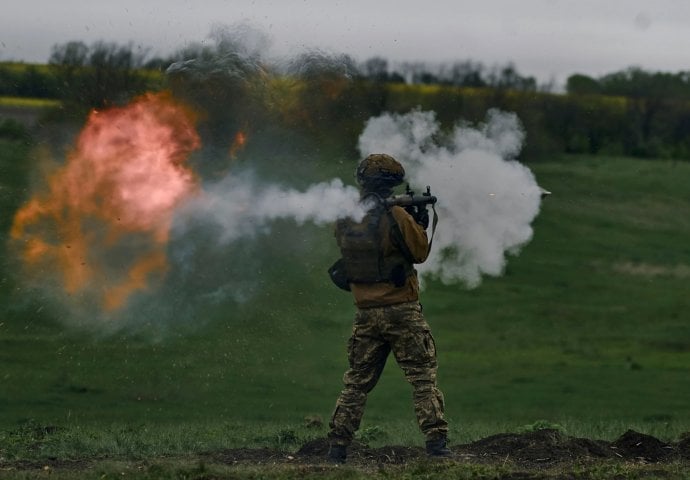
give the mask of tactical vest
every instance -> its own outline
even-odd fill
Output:
[[[339,220],[336,224],[336,239],[340,249],[348,282],[357,283],[368,283],[391,282],[397,287],[403,286],[408,275],[414,271],[412,260],[399,228],[390,211],[384,207],[379,205],[368,212],[360,223],[349,218]],[[386,256],[383,250],[383,242],[384,236],[390,236],[394,246],[399,248]]]

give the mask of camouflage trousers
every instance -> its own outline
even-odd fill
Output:
[[[384,368],[388,356],[391,351],[413,389],[413,402],[419,428],[429,441],[446,437],[448,428],[444,416],[444,401],[442,393],[437,387],[437,365],[435,344],[428,325],[423,316],[421,306],[417,301],[389,306],[359,309],[355,318],[352,335],[348,342],[348,358],[350,367],[343,376],[344,387],[337,401],[330,423],[329,439],[332,444],[349,445],[360,424],[363,414],[368,393],[374,388]]]

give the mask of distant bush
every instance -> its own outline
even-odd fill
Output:
[[[19,63],[4,63],[0,65],[0,96],[26,97],[37,98],[58,98],[59,94],[59,82],[45,65],[35,65]]]

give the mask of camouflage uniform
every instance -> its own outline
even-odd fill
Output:
[[[388,355],[391,351],[413,389],[413,400],[419,427],[429,440],[447,437],[447,423],[444,419],[444,399],[436,383],[437,366],[435,344],[428,325],[423,316],[421,306],[417,301],[401,304],[361,309],[356,314],[352,335],[348,343],[348,358],[350,367],[343,376],[345,387],[337,400],[336,407],[330,422],[331,431],[329,437],[332,444],[349,445],[360,424],[364,411],[367,395],[375,386],[383,370]]]
[[[435,344],[428,325],[423,316],[419,298],[419,286],[416,272],[411,265],[426,261],[430,248],[425,228],[401,206],[393,206],[386,214],[381,216],[377,225],[376,250],[372,257],[355,257],[350,265],[373,265],[365,262],[376,262],[380,265],[387,265],[386,261],[401,259],[408,263],[402,283],[387,278],[367,282],[366,267],[347,277],[357,308],[352,335],[348,343],[349,368],[343,376],[344,387],[338,399],[330,423],[331,459],[344,462],[346,456],[345,447],[350,444],[362,418],[368,393],[375,387],[383,370],[388,356],[391,352],[413,388],[414,407],[420,429],[427,436],[427,451],[435,455],[444,455],[448,428],[444,416],[444,398],[437,386],[437,365]],[[385,198],[393,191],[386,188],[401,184],[405,169],[395,160],[384,154],[372,154],[363,161],[357,171],[357,178],[365,194],[372,191]],[[336,239],[346,262],[347,254],[348,222],[336,225]],[[358,225],[370,225],[366,216]]]

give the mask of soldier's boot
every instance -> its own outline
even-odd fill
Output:
[[[328,458],[329,462],[338,464],[342,464],[346,462],[347,454],[347,447],[343,445],[330,445],[328,454]]]
[[[431,458],[445,458],[447,459],[455,457],[452,452],[447,446],[447,438],[437,438],[439,439],[427,440],[426,443],[426,448],[427,456]]]

